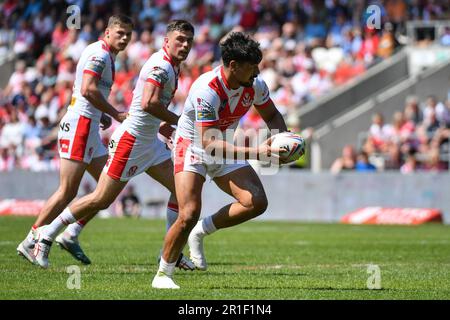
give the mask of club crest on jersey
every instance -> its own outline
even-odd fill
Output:
[[[245,92],[242,101],[242,106],[246,108],[249,108],[251,105],[253,101],[252,102],[252,98],[248,92]]]
[[[214,107],[209,103],[203,99],[199,98],[197,98],[196,115],[196,119],[200,121],[210,120],[214,120],[216,119]]]

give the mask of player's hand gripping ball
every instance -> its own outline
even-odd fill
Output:
[[[284,132],[274,135],[272,138],[271,146],[277,148],[284,148],[286,151],[280,153],[280,162],[284,164],[290,163],[295,161],[299,159],[305,152],[305,139],[299,135],[295,133],[289,132]]]

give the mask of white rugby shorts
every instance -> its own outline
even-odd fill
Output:
[[[186,171],[197,173],[201,175],[205,178],[207,174],[211,179],[222,176],[249,165],[247,161],[233,161],[233,163],[225,163],[226,159],[223,159],[223,163],[218,164],[204,159],[196,152],[190,140],[177,135],[173,151],[174,163],[174,175],[179,172]]]
[[[58,138],[58,150],[61,158],[74,160],[84,162],[89,164],[92,160],[92,159],[107,155],[107,150],[102,141],[99,132],[99,122],[73,112],[69,109],[61,120],[59,125]]]
[[[171,158],[171,152],[167,148],[165,144],[156,137],[150,138],[136,137],[128,132],[125,125],[121,124],[113,133],[109,145],[109,153],[107,162],[103,170],[113,179],[123,181],[127,181],[133,177],[138,175],[151,167],[159,164]]]

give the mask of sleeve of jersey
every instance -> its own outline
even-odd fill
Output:
[[[109,56],[100,54],[101,55],[93,55],[89,57],[85,66],[83,70],[83,73],[91,74],[93,76],[99,78],[101,78],[102,73],[106,66],[108,57]]]
[[[195,114],[195,122],[196,126],[207,127],[215,126],[219,124],[219,118],[218,111],[220,103],[220,99],[216,94],[206,90],[202,90],[195,94],[193,98],[192,102],[194,106]]]
[[[271,100],[268,87],[264,81],[258,77],[255,81],[255,97],[254,104],[257,109],[263,109],[269,105],[272,100]]]
[[[150,70],[147,77],[146,81],[156,86],[156,87],[163,88],[166,82],[168,82],[169,78],[169,73],[167,69],[163,67],[157,66],[153,66]]]

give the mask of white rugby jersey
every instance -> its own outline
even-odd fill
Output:
[[[193,84],[190,90],[181,116],[178,122],[177,135],[194,142],[196,126],[217,126],[223,131],[227,129],[235,129],[238,125],[241,118],[245,115],[252,105],[258,108],[263,108],[269,105],[271,101],[268,88],[264,80],[258,77],[255,79],[252,87],[240,87],[234,90],[229,87],[224,76],[223,66],[219,66],[199,77]]]
[[[73,89],[72,100],[68,110],[70,110],[84,116],[96,121],[100,121],[102,111],[96,108],[81,95],[82,78],[84,73],[88,73],[98,78],[98,86],[99,90],[105,99],[107,100],[114,82],[115,72],[115,65],[114,67],[115,56],[110,51],[108,46],[104,40],[100,40],[91,44],[84,49],[76,68],[76,75]]]
[[[179,67],[175,65],[168,53],[163,48],[151,56],[144,65],[141,70],[133,93],[133,97],[128,116],[124,123],[127,129],[132,135],[147,138],[156,138],[161,120],[154,116],[143,110],[141,104],[145,82],[149,82],[158,87],[163,89],[161,98],[161,102],[167,107],[170,103],[178,86]]]

